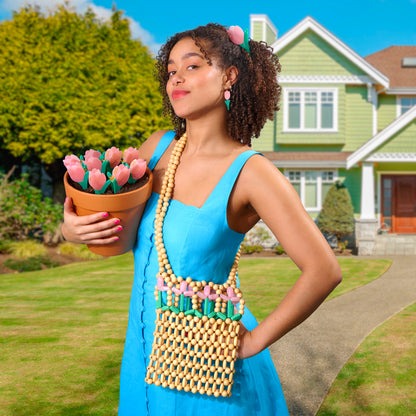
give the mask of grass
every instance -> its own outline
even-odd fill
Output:
[[[407,416],[416,414],[416,396],[415,392],[416,380],[416,348],[416,303],[396,315],[379,327],[363,342],[338,375],[318,413],[318,416],[342,416],[365,415],[390,416]]]
[[[130,253],[119,257],[85,263],[72,264],[58,268],[27,273],[0,275],[0,414],[17,416],[48,415],[94,416],[115,415],[117,410],[119,374],[128,315],[129,299],[133,275],[133,261]],[[250,309],[260,318],[275,306],[300,274],[289,259],[241,259],[240,277]],[[382,260],[360,260],[351,258],[340,260],[344,275],[343,287],[337,289],[338,293],[357,287],[375,278],[389,266],[390,262]],[[257,288],[258,282],[263,287]]]
[[[297,267],[289,258],[269,259],[252,259],[244,258],[240,265],[239,272],[242,290],[248,306],[259,320],[264,319],[278,304],[293,285],[300,274],[300,272]],[[343,280],[339,286],[330,294],[329,299],[366,284],[373,280],[385,272],[391,265],[391,260],[376,259],[338,258],[342,270]]]
[[[1,346],[0,367],[0,414],[17,416],[30,415],[115,415],[118,404],[118,386],[120,365],[127,322],[129,297],[132,283],[133,268],[132,255],[126,255],[108,260],[75,264],[39,272],[0,276],[0,342]]]

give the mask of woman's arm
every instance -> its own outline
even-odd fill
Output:
[[[296,192],[288,181],[272,163],[260,156],[254,156],[248,162],[241,175],[242,196],[271,230],[285,250],[301,271],[301,275],[282,301],[272,313],[267,317],[251,332],[243,330],[240,339],[239,358],[246,358],[261,351],[269,346],[303,321],[321,304],[328,295],[341,281],[341,271],[337,260],[322,234],[304,208]]]

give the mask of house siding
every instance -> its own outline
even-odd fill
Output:
[[[346,141],[343,151],[354,151],[370,139],[371,139],[373,127],[372,116],[373,111],[372,104],[367,101],[367,88],[364,86],[346,86],[346,120],[345,133]]]
[[[276,35],[275,34],[269,26],[267,24],[266,29],[266,40],[267,44],[271,45],[276,39]]]
[[[394,174],[394,172],[401,173],[405,172],[406,173],[412,172],[416,174],[416,167],[414,162],[407,162],[403,163],[393,162],[385,162],[381,163],[378,163],[376,168],[375,171],[377,173],[382,173]]]
[[[397,109],[396,100],[396,96],[392,95],[379,95],[378,99],[377,122],[377,131],[381,131],[396,119]]]
[[[282,75],[364,75],[364,72],[353,64],[326,42],[314,33],[309,30],[281,50],[278,54],[282,64]]]
[[[416,119],[411,123],[410,123],[401,130],[391,137],[392,138],[377,149],[376,152],[386,153],[391,152],[416,153]],[[415,169],[415,165],[413,165],[413,169]]]
[[[251,35],[252,39],[257,40],[257,41],[262,40],[263,34],[263,23],[259,21],[254,21],[252,27],[252,33]]]
[[[344,183],[348,190],[350,194],[354,211],[354,215],[358,216],[360,214],[361,204],[361,168],[352,168],[347,171],[346,169],[338,169],[338,177],[340,181]]]
[[[261,131],[259,138],[253,138],[252,142],[252,146],[254,150],[268,152],[275,151],[274,139],[275,131],[275,121],[268,120]]]

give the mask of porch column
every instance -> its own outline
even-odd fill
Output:
[[[375,198],[374,167],[373,163],[362,163],[362,168],[361,191],[361,214],[360,219],[375,219]]]
[[[362,165],[361,192],[361,213],[360,218],[356,220],[355,229],[356,237],[356,241],[358,248],[358,254],[363,255],[369,255],[373,254],[374,242],[377,234],[378,222],[375,215],[375,194],[374,171],[374,167],[373,163],[364,162]]]

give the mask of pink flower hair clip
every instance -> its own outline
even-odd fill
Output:
[[[232,42],[240,46],[248,52],[249,56],[251,56],[250,48],[249,47],[249,43],[248,30],[243,31],[241,27],[237,26],[230,26],[228,30],[227,28],[227,33],[231,41]]]

